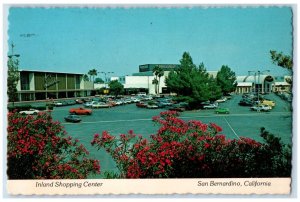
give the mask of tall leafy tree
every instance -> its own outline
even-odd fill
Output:
[[[271,57],[271,59],[273,63],[277,65],[287,69],[291,71],[293,66],[293,61],[291,56],[287,55],[285,55],[281,52],[277,53],[279,52],[272,50],[270,51]]]
[[[270,51],[271,57],[271,59],[273,63],[279,66],[289,70],[292,74],[293,63],[293,59],[292,57],[288,55],[284,55],[282,52],[278,53],[277,52],[277,51],[272,50]],[[286,81],[287,83],[292,84],[292,79],[287,78]]]
[[[14,102],[18,100],[17,91],[17,84],[20,78],[18,69],[19,63],[18,59],[16,59],[13,57],[9,57],[7,65],[8,66],[8,70],[7,87],[7,91],[9,102],[13,102],[12,103],[14,107]]]
[[[194,63],[189,53],[185,52],[184,53],[180,62],[180,67],[176,70],[171,72],[168,76],[165,81],[167,86],[171,91],[176,93],[182,100],[188,101],[191,108],[196,108],[204,101],[217,99],[220,94],[220,87],[216,83],[216,82],[207,72],[205,68],[203,63],[201,63],[198,68]]]
[[[159,93],[159,89],[160,89],[159,87],[160,83],[160,79],[164,74],[164,70],[160,67],[157,65],[153,68],[153,72],[155,75],[155,80],[158,81],[154,83],[156,83],[156,93],[160,94]]]
[[[118,80],[114,80],[109,83],[110,93],[114,95],[116,97],[124,92],[124,87]]]
[[[220,70],[221,71],[218,71],[216,79],[217,79],[217,83],[221,88],[223,94],[226,94],[234,91],[236,88],[237,83],[236,82],[236,77],[235,72],[232,71],[227,65],[223,65]]]

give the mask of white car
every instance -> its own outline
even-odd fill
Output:
[[[93,103],[91,107],[94,108],[108,108],[111,106],[103,102],[95,102],[97,103]]]
[[[251,110],[254,111],[269,111],[273,108],[268,105],[259,105],[257,106],[250,107]]]
[[[27,115],[35,115],[39,113],[41,111],[34,109],[30,109],[28,110],[21,111],[18,113],[22,114]]]
[[[85,107],[92,107],[93,104],[97,103],[97,101],[90,101],[92,102],[87,102],[83,104]]]
[[[157,109],[160,108],[156,105],[149,105],[149,103],[146,107],[146,108],[151,109]]]
[[[224,98],[221,98],[215,101],[218,102],[224,102],[228,99],[226,97],[222,97]]]
[[[211,104],[205,105],[204,104],[203,109],[215,109],[219,106],[215,103]]]

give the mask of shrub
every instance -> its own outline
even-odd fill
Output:
[[[42,111],[42,110],[46,110],[46,105],[44,106],[32,106],[33,109],[36,109]]]
[[[73,140],[72,137],[66,135],[66,133],[58,122],[53,122],[51,116],[46,113],[40,113],[36,116],[22,116],[18,113],[8,113],[8,126],[7,130],[8,148],[8,168],[7,173],[9,179],[75,179],[86,178],[90,174],[100,173],[100,168],[99,161],[97,160],[87,158],[89,153],[82,144],[80,144],[78,140]]]
[[[226,139],[224,135],[219,134],[223,129],[213,123],[209,124],[205,124],[199,121],[190,121],[186,122],[178,118],[178,112],[170,111],[160,113],[161,116],[153,117],[153,121],[161,125],[161,127],[155,135],[152,135],[150,140],[145,139],[141,136],[137,136],[131,131],[118,137],[111,136],[105,131],[101,135],[95,134],[94,138],[91,143],[99,149],[104,148],[109,153],[116,162],[120,178],[193,178],[197,177],[201,178],[212,177],[285,177],[290,176],[290,150],[282,150],[283,146],[280,142],[268,140],[269,134],[262,135],[267,143],[260,143],[249,138],[242,137],[237,140]]]
[[[24,105],[16,106],[8,106],[8,111],[10,112],[17,111],[21,111],[28,110],[32,108],[32,106],[28,104]]]

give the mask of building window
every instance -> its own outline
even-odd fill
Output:
[[[21,90],[30,90],[29,85],[30,81],[29,83],[29,73],[27,72],[21,72],[20,76],[21,84]]]

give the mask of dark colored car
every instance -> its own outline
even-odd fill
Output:
[[[246,99],[242,99],[239,103],[240,106],[252,106],[253,104],[254,103],[250,100]]]
[[[81,121],[81,118],[79,116],[75,115],[68,115],[68,116],[64,118],[66,122],[68,122],[77,123]]]

